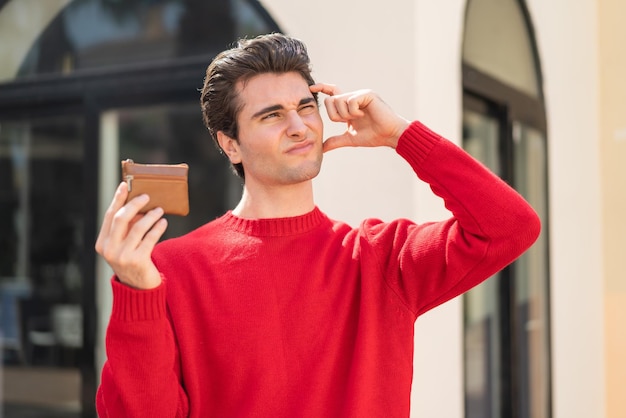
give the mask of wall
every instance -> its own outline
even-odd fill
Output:
[[[602,277],[603,273],[603,246],[601,229],[600,160],[598,145],[598,106],[597,29],[595,1],[587,0],[572,2],[565,0],[544,1],[530,0],[528,4],[534,23],[543,67],[548,119],[551,237],[551,289],[553,388],[554,418],[605,417],[604,342],[603,320],[604,308]]]
[[[606,309],[605,313],[607,393],[607,418],[626,417],[626,399],[623,392],[626,387],[626,334],[625,328],[626,318],[626,245],[623,240],[626,235],[626,172],[625,168],[626,154],[626,75],[626,51],[623,44],[626,39],[626,29],[623,23],[623,18],[626,14],[626,4],[619,0],[600,0],[598,4],[599,54],[599,69],[600,73],[599,104],[600,133],[599,144],[601,154],[602,180],[604,262],[605,268],[604,280]]]

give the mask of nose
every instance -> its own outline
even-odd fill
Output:
[[[299,138],[303,138],[306,132],[307,127],[303,120],[301,116],[297,111],[293,110],[293,111],[288,112],[288,121],[287,132],[288,136],[298,139]]]

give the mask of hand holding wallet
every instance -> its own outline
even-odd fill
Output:
[[[129,192],[127,201],[141,194],[148,194],[150,198],[148,204],[141,209],[139,213],[145,213],[154,208],[161,207],[166,214],[185,216],[189,213],[188,188],[188,165],[184,163],[178,164],[140,164],[128,159],[121,162],[122,166],[122,179],[127,182]]]

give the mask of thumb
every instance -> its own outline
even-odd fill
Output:
[[[332,136],[326,139],[323,143],[323,153],[339,148],[344,147],[353,146],[352,137],[349,132],[345,132],[344,134],[340,135]]]

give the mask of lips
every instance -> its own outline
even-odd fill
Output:
[[[314,142],[309,140],[305,141],[299,142],[298,143],[294,145],[287,149],[286,153],[291,154],[297,154],[306,153],[310,151],[314,146]]]

